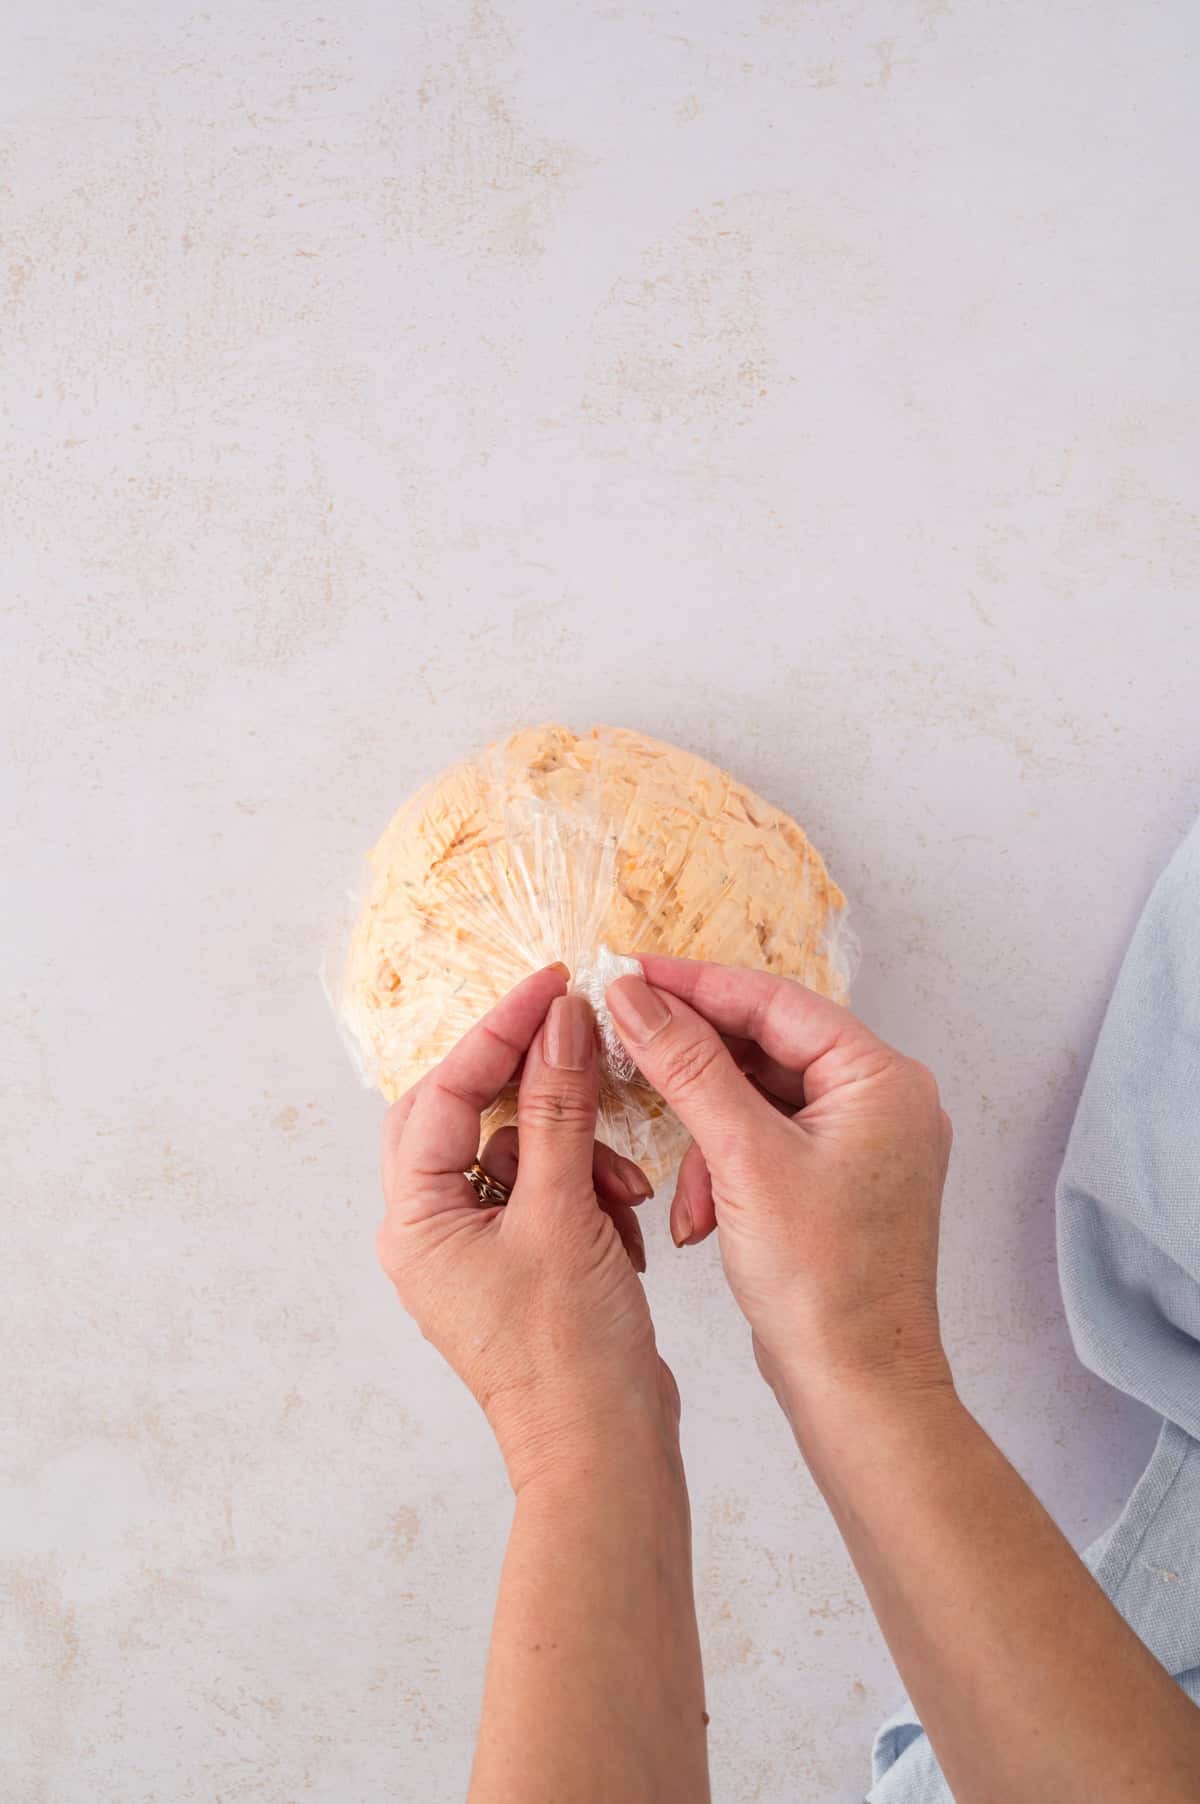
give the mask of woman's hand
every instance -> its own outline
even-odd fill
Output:
[[[703,1683],[692,1593],[688,1507],[678,1446],[679,1393],[657,1354],[651,1318],[637,1273],[645,1261],[631,1206],[650,1192],[638,1168],[595,1145],[598,1068],[594,1018],[585,1000],[565,994],[566,972],[555,966],[526,980],[470,1032],[447,1058],[389,1112],[384,1139],[385,1220],[378,1239],[381,1262],[419,1326],[475,1393],[496,1433],[517,1498],[493,1635],[483,1716],[470,1789],[471,1804],[550,1804],[561,1799],[701,1804],[708,1798]],[[513,1187],[507,1207],[481,1207],[465,1172],[477,1155],[481,1114],[520,1071],[517,1128],[495,1135],[480,1159],[487,1171]]]
[[[752,1328],[760,1366],[788,1410],[807,1389],[832,1381],[949,1382],[937,1322],[936,1273],[939,1212],[952,1135],[930,1072],[877,1039],[854,1015],[788,979],[691,961],[649,956],[642,961],[647,980],[620,978],[607,994],[620,1033],[644,1075],[669,1103],[695,1139],[680,1168],[671,1226],[678,1244],[696,1244],[716,1226],[727,1279]]]
[[[716,1226],[728,1279],[753,1328],[759,1361],[789,1415],[810,1470],[829,1502],[955,1799],[968,1804],[1014,1799],[1057,1804],[1181,1804],[1196,1797],[1200,1760],[1200,1713],[1119,1615],[1030,1492],[957,1397],[939,1339],[935,1290],[938,1216],[951,1136],[930,1073],[881,1042],[848,1012],[785,980],[709,965],[646,957],[646,977],[620,979],[607,992],[615,1020],[637,1063],[695,1136],[680,1173],[673,1214],[675,1238],[691,1243]]]
[[[494,1008],[437,1067],[388,1111],[382,1164],[387,1213],[377,1241],[381,1263],[419,1327],[466,1382],[489,1417],[517,1492],[533,1477],[607,1459],[614,1448],[673,1447],[678,1425],[678,1391],[657,1353],[649,1309],[634,1267],[644,1270],[644,1251],[631,1206],[651,1193],[639,1169],[595,1143],[598,1067],[593,1015],[585,999],[566,995],[565,972],[558,965],[531,977]],[[518,1125],[497,1135],[483,1154],[484,1167],[513,1187],[508,1206],[481,1207],[464,1172],[478,1154],[481,1114],[520,1070]]]

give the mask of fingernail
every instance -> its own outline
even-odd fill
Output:
[[[671,1211],[670,1222],[672,1237],[677,1247],[683,1247],[690,1237],[693,1229],[693,1221],[691,1211],[686,1198],[676,1197]]]
[[[583,1070],[590,1064],[594,1049],[594,1017],[587,999],[577,995],[569,995],[554,999],[548,1013],[544,1033],[545,1056],[550,1065],[560,1069]]]
[[[570,972],[568,966],[561,961],[555,961],[545,968],[547,970],[562,976],[564,980],[569,982],[570,978]]]
[[[670,1020],[670,1011],[660,996],[640,977],[629,976],[618,979],[606,992],[606,999],[623,1037],[636,1046],[650,1041]]]
[[[616,1167],[615,1174],[618,1182],[625,1193],[633,1201],[645,1201],[654,1195],[653,1188],[640,1170],[635,1165],[624,1163]]]

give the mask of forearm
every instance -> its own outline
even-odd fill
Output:
[[[905,1394],[827,1392],[818,1403],[796,1391],[784,1402],[811,1470],[826,1496],[958,1804],[1074,1804],[1189,1804],[1200,1785],[1200,1713],[1138,1641],[1031,1493],[946,1383]]]
[[[703,1682],[693,1596],[688,1502],[679,1458],[655,1446],[625,1445],[604,1453],[589,1464],[533,1483],[518,1496],[497,1609],[469,1804],[679,1804],[704,1804],[708,1790]]]

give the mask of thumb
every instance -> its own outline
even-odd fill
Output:
[[[594,1015],[585,997],[568,994],[552,1001],[541,1034],[536,1037],[527,1055],[518,1093],[517,1121],[520,1150],[517,1180],[512,1197],[519,1210],[525,1198],[534,1201],[539,1210],[562,1199],[574,1205],[582,1195],[593,1196],[593,1163],[598,1093],[598,1057]]]
[[[647,984],[642,978],[631,976],[619,979],[607,990],[606,999],[620,1035],[643,1075],[655,1087],[689,1131],[710,1166],[719,1166],[732,1138],[743,1138],[760,1106],[766,1112],[770,1106],[751,1088],[715,1029],[686,1003]]]

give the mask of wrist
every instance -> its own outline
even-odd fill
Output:
[[[617,1437],[604,1437],[563,1447],[553,1459],[524,1464],[517,1472],[510,1470],[518,1512],[525,1516],[536,1515],[556,1525],[571,1524],[571,1532],[579,1537],[590,1532],[589,1525],[600,1525],[604,1533],[615,1527],[624,1538],[647,1532],[657,1536],[678,1527],[686,1541],[690,1533],[688,1493],[677,1437],[629,1434]]]
[[[534,1494],[573,1498],[630,1487],[635,1491],[683,1484],[677,1413],[659,1399],[634,1396],[617,1400],[583,1399],[578,1407],[559,1410],[543,1399],[541,1407],[526,1408],[518,1417],[492,1422],[516,1497]]]
[[[929,1379],[809,1386],[793,1400],[788,1416],[800,1453],[844,1534],[856,1523],[895,1512],[902,1503],[901,1513],[917,1534],[947,1486],[953,1488],[970,1462],[971,1449],[986,1439],[958,1394],[948,1372]]]
[[[803,1450],[812,1442],[844,1434],[849,1427],[861,1433],[885,1422],[889,1425],[939,1421],[954,1409],[961,1409],[949,1363],[939,1343],[916,1357],[887,1364],[843,1367],[783,1361],[764,1366],[764,1372]]]

